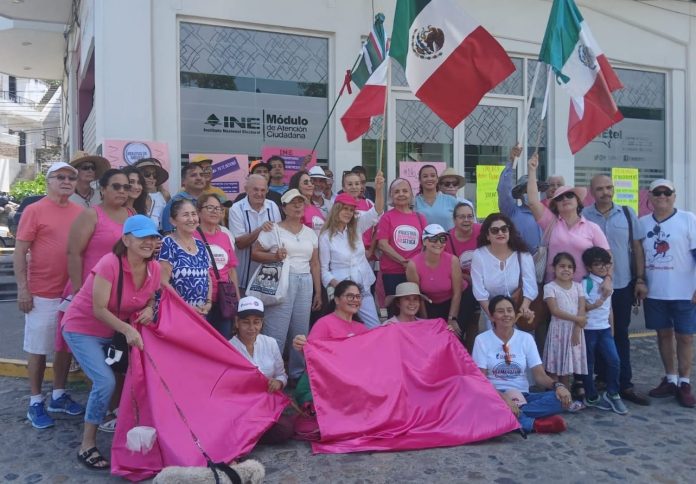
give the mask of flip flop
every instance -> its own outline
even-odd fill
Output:
[[[91,470],[104,470],[110,468],[109,462],[104,458],[96,447],[93,447],[83,452],[77,454],[77,460],[81,463],[86,467]],[[107,464],[103,466],[97,465],[103,462]]]

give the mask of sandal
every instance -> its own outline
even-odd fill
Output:
[[[573,400],[584,401],[585,397],[585,390],[582,381],[575,381],[571,387],[571,395]]]
[[[78,452],[77,457],[78,461],[86,467],[91,470],[102,470],[109,469],[110,465],[108,461],[104,458],[96,447],[93,447],[81,453]],[[105,466],[100,464],[105,463]]]

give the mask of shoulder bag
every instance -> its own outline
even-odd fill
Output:
[[[269,306],[279,304],[283,301],[286,296],[289,282],[289,264],[285,261],[261,262],[249,281],[246,293],[247,296],[254,296],[261,300],[264,304]],[[274,228],[276,234],[278,250],[282,247],[277,223]]]
[[[221,315],[224,319],[231,320],[236,316],[238,299],[236,289],[233,283],[228,280],[226,281],[221,280],[215,259],[210,246],[200,226],[197,229],[205,245],[211,260],[211,264],[214,272],[217,283],[217,304]]]
[[[104,348],[106,358],[105,361],[112,369],[116,373],[125,374],[128,368],[129,354],[130,349],[126,337],[123,333],[116,331],[113,336],[110,345]],[[121,320],[120,311],[123,287],[123,265],[121,256],[118,256],[119,268],[117,287],[117,312],[116,317]]]

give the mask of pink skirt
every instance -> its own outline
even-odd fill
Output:
[[[571,342],[572,333],[576,323],[552,317],[547,335],[543,356],[544,366],[547,372],[560,376],[576,374],[587,374],[587,358],[584,331],[580,330],[580,344],[573,346]]]

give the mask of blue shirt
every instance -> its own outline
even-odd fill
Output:
[[[191,254],[178,245],[172,237],[167,236],[163,239],[159,255],[159,261],[168,261],[172,268],[170,283],[179,295],[190,305],[194,307],[204,305],[208,296],[208,284],[210,260],[206,247],[201,240],[195,239],[197,254]]]
[[[613,269],[613,289],[620,289],[626,287],[631,282],[630,259],[632,252],[629,242],[629,228],[628,221],[621,206],[614,204],[610,211],[605,216],[601,214],[594,204],[584,208],[582,213],[585,218],[597,224],[604,233],[608,241],[612,255]],[[638,220],[632,208],[627,206],[632,223],[634,240],[641,240],[641,234]]]
[[[508,162],[500,176],[497,189],[498,195],[498,204],[500,212],[511,219],[516,229],[528,247],[532,254],[536,253],[543,236],[541,228],[536,221],[529,207],[525,205],[518,205],[516,200],[512,195],[512,190],[516,184],[515,174],[511,162]]]
[[[285,184],[281,185],[270,185],[268,186],[269,190],[270,190],[279,194],[282,196],[289,188],[289,186]]]
[[[447,231],[454,227],[453,215],[453,211],[458,202],[455,197],[441,193],[437,193],[434,203],[430,205],[423,199],[422,195],[415,196],[415,211],[422,214],[425,218],[428,224],[439,224]]]
[[[184,198],[192,201],[195,207],[197,199],[190,194],[184,191],[181,191],[171,197],[170,201],[166,204],[162,212],[161,219],[161,224],[162,232],[165,233],[172,232],[174,228],[170,220],[171,204],[177,200]]]

